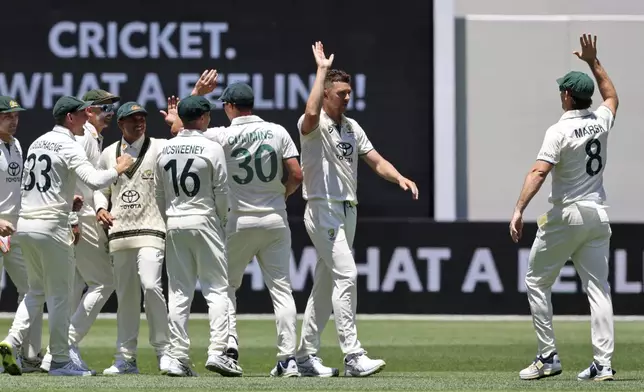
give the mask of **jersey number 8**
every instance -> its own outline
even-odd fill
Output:
[[[585,146],[585,150],[589,158],[586,164],[586,171],[589,176],[593,176],[597,174],[602,170],[603,166],[602,158],[600,154],[601,152],[601,144],[599,140],[595,139],[591,139]],[[593,161],[597,161],[596,169],[593,169]],[[593,153],[593,146],[595,147],[595,151]]]

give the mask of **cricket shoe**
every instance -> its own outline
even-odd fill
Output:
[[[385,361],[380,359],[371,359],[366,355],[366,351],[363,351],[345,356],[344,363],[344,369],[345,367],[344,375],[352,377],[366,377],[377,373],[383,370],[386,365]]]
[[[168,365],[166,375],[173,377],[197,377],[198,375],[192,368],[191,366],[184,363],[176,359],[170,358],[168,356]]]
[[[163,375],[167,374],[170,363],[172,360],[168,355],[164,354],[160,356],[158,356],[158,366],[161,374]]]
[[[577,378],[581,381],[585,381],[589,380],[596,381],[613,381],[616,371],[609,366],[604,366],[600,365],[594,360],[589,367],[578,374]]]
[[[4,372],[15,376],[22,375],[22,369],[13,347],[10,343],[4,341],[0,343],[0,354],[2,358],[2,364],[4,368]]]
[[[43,357],[40,352],[35,358],[29,358],[22,356],[19,357],[21,363],[22,373],[38,373],[43,372],[43,369],[41,368]]]
[[[230,335],[228,339],[227,350],[226,348],[225,354],[236,361],[240,360],[239,359],[239,355],[238,342],[237,338],[231,335]]]
[[[96,372],[92,370],[83,369],[77,365],[77,364],[70,360],[71,361],[59,363],[54,361],[51,362],[49,373],[50,376],[95,376]]]
[[[294,357],[290,357],[283,361],[278,361],[275,367],[271,370],[270,375],[272,377],[300,377],[301,375],[298,369],[297,363]]]
[[[71,361],[73,362],[79,367],[86,370],[90,370],[88,365],[83,361],[81,357],[80,352],[77,346],[70,345],[69,356]]]
[[[135,374],[139,374],[139,370],[135,359],[129,361],[121,359],[117,359],[111,367],[108,368],[103,371],[103,375],[118,375]]]
[[[339,369],[325,366],[324,367],[322,359],[314,355],[309,355],[308,357],[302,358],[297,359],[298,370],[301,376],[306,377],[335,377],[339,376]]]
[[[242,368],[238,364],[236,360],[224,354],[216,355],[218,354],[210,354],[207,360],[205,366],[209,371],[215,372],[223,376],[228,377],[237,377],[243,374]]]
[[[534,380],[546,377],[555,376],[562,373],[562,367],[561,362],[556,352],[552,352],[548,357],[544,357],[541,355],[537,356],[533,362],[526,368],[520,371],[520,378],[524,380]]]

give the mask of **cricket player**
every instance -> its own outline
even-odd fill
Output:
[[[614,375],[611,363],[614,344],[613,315],[610,287],[608,280],[608,265],[611,230],[604,204],[606,197],[603,185],[603,176],[607,161],[607,141],[618,106],[618,97],[614,86],[597,57],[596,38],[585,34],[580,37],[581,51],[573,53],[588,64],[596,80],[603,102],[596,111],[590,110],[594,88],[593,80],[584,73],[573,71],[557,80],[564,113],[559,121],[547,130],[535,164],[527,175],[510,223],[510,234],[515,243],[522,237],[523,213],[532,198],[539,190],[549,173],[552,173],[552,190],[549,200],[554,206],[537,220],[538,230],[531,249],[525,282],[538,344],[537,358],[529,366],[520,372],[520,379],[536,379],[561,374],[562,368],[557,352],[552,321],[551,289],[566,261],[571,257],[590,301],[592,342],[595,361],[578,375],[579,380],[612,380]]]
[[[168,140],[158,156],[155,174],[156,199],[160,210],[167,216],[166,263],[169,284],[170,362],[168,369],[168,376],[195,376],[189,357],[190,340],[188,333],[188,320],[197,280],[209,308],[210,338],[206,368],[225,376],[242,376],[242,370],[235,359],[228,357],[225,353],[228,336],[228,278],[225,248],[225,227],[228,210],[228,182],[226,160],[221,145],[207,139],[202,133],[208,128],[212,106],[206,98],[199,96],[190,96],[180,101],[177,108],[178,116],[185,128],[173,139]]]
[[[234,359],[238,357],[238,335],[236,329],[236,291],[241,285],[245,270],[249,262],[256,256],[264,277],[264,281],[272,298],[276,318],[278,351],[276,364],[270,375],[285,377],[299,377],[300,373],[295,359],[296,345],[296,319],[297,313],[291,287],[290,274],[291,235],[287,217],[285,199],[296,191],[302,181],[302,173],[297,158],[299,154],[288,132],[280,125],[268,122],[253,114],[254,96],[252,88],[244,83],[233,83],[226,88],[220,98],[224,105],[224,110],[232,124],[228,127],[211,128],[203,134],[222,145],[226,154],[231,190],[229,201],[231,208],[227,228],[228,269],[230,308],[230,327],[229,352]],[[288,171],[288,179],[282,184],[283,166]]]
[[[0,96],[0,259],[0,267],[4,267],[17,289],[19,297],[18,308],[8,335],[0,344],[0,353],[3,357],[3,365],[9,374],[18,375],[24,372],[37,372],[42,358],[39,357],[41,344],[44,291],[29,291],[27,272],[20,245],[14,235],[21,203],[20,198],[20,193],[23,163],[23,155],[20,143],[14,136],[19,122],[19,113],[24,110],[15,99],[8,96]],[[18,354],[19,360],[17,365],[14,359],[14,353]],[[30,322],[30,313],[34,317],[32,326]]]
[[[368,358],[357,337],[356,318],[357,295],[356,284],[357,270],[352,252],[357,216],[357,189],[358,157],[362,158],[379,176],[398,185],[404,190],[410,190],[415,201],[418,197],[418,190],[415,183],[402,175],[374,149],[365,132],[356,121],[343,115],[351,98],[351,78],[345,71],[330,69],[335,55],[325,58],[322,42],[318,42],[312,47],[317,66],[316,78],[307,103],[304,115],[298,120],[301,148],[301,162],[304,179],[302,194],[307,202],[304,219],[306,229],[317,251],[318,259],[314,276],[314,283],[306,308],[302,328],[301,339],[297,354],[298,365],[302,375],[323,377],[337,374],[337,370],[323,365],[317,354],[320,348],[320,336],[333,310],[340,345],[344,355],[344,376],[364,377],[382,371],[386,361]]]
[[[109,251],[113,262],[115,289],[118,301],[117,320],[117,351],[113,365],[103,371],[103,375],[139,374],[136,359],[140,320],[141,289],[143,289],[144,306],[149,326],[149,341],[156,352],[161,372],[167,371],[168,357],[165,356],[168,345],[168,316],[165,298],[163,293],[161,276],[164,257],[166,229],[164,220],[155,201],[154,176],[157,155],[164,141],[145,136],[147,111],[136,102],[126,102],[120,106],[116,113],[118,125],[123,134],[122,139],[106,148],[99,158],[99,168],[111,167],[119,155],[128,154],[136,158],[136,163],[122,176],[108,187],[93,194],[98,220],[109,227]],[[111,201],[111,211],[107,210]]]
[[[77,215],[81,235],[75,248],[76,268],[76,278],[72,300],[72,304],[79,304],[72,316],[70,326],[70,358],[81,367],[88,368],[80,355],[78,345],[88,332],[103,307],[114,290],[113,281],[113,271],[107,248],[107,237],[101,224],[97,222],[93,199],[93,191],[79,180],[75,192],[82,197],[83,205]],[[111,122],[114,115],[114,103],[118,102],[121,98],[103,90],[96,89],[88,91],[82,98],[83,101],[92,102],[91,106],[87,108],[88,121],[84,125],[84,134],[74,137],[82,146],[90,162],[96,167],[102,150],[103,138],[102,132]],[[42,362],[42,369],[48,372],[51,356],[48,352]],[[87,289],[84,295],[82,291],[86,284]]]
[[[79,367],[69,356],[70,348],[68,339],[71,309],[71,298],[75,267],[72,244],[73,240],[69,220],[77,178],[95,190],[105,187],[115,180],[133,164],[132,157],[126,154],[119,158],[110,169],[99,171],[91,164],[81,146],[73,136],[83,134],[83,126],[87,119],[86,109],[91,103],[82,101],[72,96],[63,96],[55,103],[53,111],[57,126],[34,141],[28,150],[22,184],[22,208],[19,214],[17,233],[27,265],[29,285],[31,290],[45,290],[49,318],[51,362],[49,374],[57,376],[93,376],[95,372]]]

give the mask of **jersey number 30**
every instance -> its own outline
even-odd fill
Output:
[[[180,188],[187,197],[194,197],[199,192],[200,186],[200,180],[197,174],[189,171],[194,161],[192,158],[187,160],[185,165],[182,170],[180,176],[178,176],[177,163],[176,159],[170,160],[164,167],[165,171],[170,171],[171,173],[172,182],[175,196],[180,197]],[[188,189],[188,180],[190,179],[192,183],[192,189]]]
[[[603,167],[602,157],[600,156],[601,150],[601,144],[599,140],[595,139],[591,139],[585,146],[585,150],[589,158],[586,164],[586,171],[589,176],[593,176],[599,173]],[[597,164],[595,166],[594,163],[596,160]],[[594,152],[593,151],[593,146],[595,147]],[[597,167],[593,170],[593,166]]]
[[[52,163],[50,155],[43,155],[37,156],[34,152],[27,157],[25,167],[29,169],[26,173],[28,177],[25,182],[23,187],[25,191],[30,191],[35,188],[42,193],[46,192],[51,188],[52,182],[49,174],[52,168]],[[38,179],[34,172],[36,169],[36,161],[40,163],[44,162],[44,167],[40,170]]]
[[[247,173],[243,178],[236,175],[231,176],[234,181],[242,185],[250,183],[255,175],[262,182],[267,183],[271,181],[276,177],[278,170],[278,160],[276,152],[270,145],[263,144],[258,147],[255,153],[251,155],[250,150],[243,148],[237,148],[230,153],[233,158],[243,157],[243,161],[239,163],[239,167]],[[266,174],[262,165],[262,155],[264,152],[268,155],[270,164],[269,173]],[[253,162],[255,171],[251,166],[251,162]]]

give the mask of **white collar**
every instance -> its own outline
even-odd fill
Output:
[[[231,122],[231,126],[234,125],[241,125],[250,123],[255,122],[262,122],[263,120],[259,117],[255,115],[248,115],[246,116],[242,116],[234,118]]]
[[[561,121],[569,119],[577,118],[589,116],[591,114],[590,110],[586,109],[583,109],[579,110],[570,110],[565,112],[561,117],[559,121]]]
[[[143,145],[145,139],[145,135],[144,135],[131,144],[129,144],[126,140],[122,138],[121,141],[121,150],[125,150],[129,147],[130,147],[138,151],[140,151]]]

